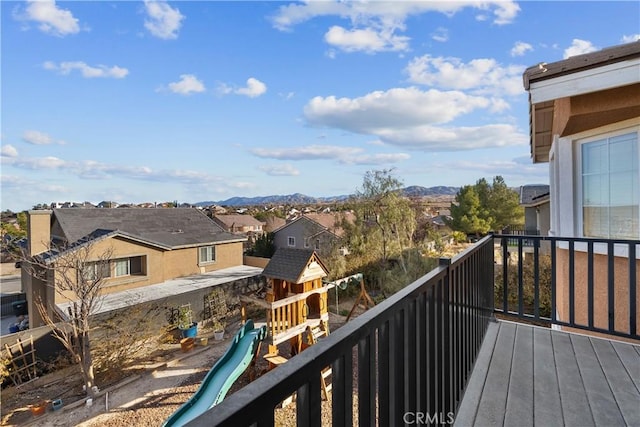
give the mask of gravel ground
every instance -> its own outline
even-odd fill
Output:
[[[113,388],[108,394],[108,409],[105,395],[97,397],[90,408],[81,404],[81,400],[74,406],[70,398],[62,409],[54,412],[50,410],[45,415],[37,416],[31,415],[26,407],[18,408],[14,415],[4,414],[3,425],[13,425],[47,427],[74,426],[90,427],[105,426],[158,426],[195,393],[207,372],[226,350],[230,343],[230,335],[220,342],[216,342],[210,339],[208,345],[185,354],[174,350],[173,358],[164,367],[133,377],[128,384]],[[275,417],[277,426],[295,426],[295,403],[282,408],[276,409]],[[331,425],[331,400],[322,403],[322,426]],[[230,389],[230,394],[249,383],[249,373],[247,370]],[[332,317],[331,330],[336,330],[344,319],[340,316]],[[266,362],[259,356],[257,369],[260,370],[266,367]],[[357,413],[357,396],[354,396],[354,413]],[[357,373],[354,371],[354,384],[357,384]],[[262,345],[262,353],[266,351],[267,345]],[[235,324],[228,329],[234,330]],[[54,387],[59,387],[59,381]]]

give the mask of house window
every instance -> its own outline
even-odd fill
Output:
[[[119,259],[114,261],[114,273],[115,277],[127,276],[130,275],[130,263],[129,258],[125,258],[123,259]]]
[[[117,259],[113,261],[114,267],[114,277],[120,277],[132,275],[145,275],[145,270],[146,264],[143,256],[136,256],[133,257]]]
[[[93,281],[101,279],[109,278],[111,276],[110,271],[110,266],[109,261],[105,260],[104,261],[90,262],[85,264],[81,272],[83,278],[87,281]]]
[[[304,241],[304,247],[307,248],[310,246],[309,243],[309,242],[308,238],[305,238]]]
[[[636,239],[640,237],[640,182],[638,140],[638,131],[629,133],[612,135],[583,141],[580,145],[581,157],[580,183],[582,187],[581,196],[582,232],[585,237]]]
[[[291,247],[295,247],[295,237],[293,237],[289,236],[288,239],[288,246]]]
[[[316,239],[315,242],[315,250],[319,250],[320,248],[320,239]]]
[[[204,247],[200,247],[199,250],[199,263],[207,263],[214,262],[215,260],[215,246],[208,246]]]

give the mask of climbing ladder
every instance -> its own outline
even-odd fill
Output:
[[[328,322],[322,321],[316,326],[307,326],[307,340],[309,346],[316,344],[318,340],[328,336],[329,332]],[[329,393],[332,389],[332,383],[330,378],[332,374],[332,370],[330,365],[322,370],[321,375],[321,385],[324,400],[329,400]]]

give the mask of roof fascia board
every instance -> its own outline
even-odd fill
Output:
[[[640,82],[640,58],[634,58],[634,59],[603,66],[549,79],[531,82],[530,89],[531,103],[535,104],[547,101],[578,95],[600,91],[628,85]]]
[[[245,242],[248,239],[244,238],[239,238],[237,239],[233,239],[221,241],[202,242],[200,243],[188,244],[176,246],[171,247],[170,249],[181,249],[197,247],[208,246],[231,243]]]

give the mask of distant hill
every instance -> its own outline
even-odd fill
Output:
[[[456,195],[459,190],[459,187],[441,186],[430,187],[428,188],[420,186],[409,186],[404,189],[405,195],[411,197],[440,196],[452,196]]]
[[[352,195],[345,195],[326,197],[313,197],[298,193],[288,195],[278,195],[251,197],[233,197],[225,200],[215,201],[201,201],[194,204],[201,207],[213,205],[228,206],[243,206],[276,204],[281,205],[303,205],[310,204],[339,202],[347,200]],[[414,197],[437,196],[448,196],[455,195],[459,189],[458,187],[439,186],[433,187],[409,186],[404,189],[405,196]]]

